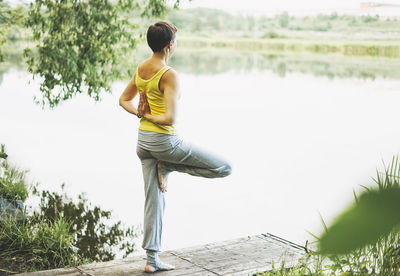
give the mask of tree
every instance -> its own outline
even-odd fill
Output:
[[[111,92],[110,83],[128,74],[128,68],[122,69],[120,65],[126,53],[135,48],[140,36],[139,26],[133,23],[132,16],[152,18],[164,16],[169,9],[164,0],[146,0],[144,5],[140,6],[136,0],[37,0],[31,3],[25,23],[26,27],[32,30],[34,40],[36,44],[36,49],[25,48],[24,52],[29,72],[42,79],[40,87],[41,97],[35,97],[35,102],[44,106],[49,105],[52,109],[62,101],[68,100],[78,93],[85,93],[98,102],[102,92]],[[175,0],[174,7],[178,7],[181,0]]]
[[[6,31],[8,26],[7,21],[7,20],[9,16],[9,10],[8,10],[6,5],[4,4],[2,0],[0,0],[0,61],[1,63],[4,59],[4,56],[2,52],[2,47],[6,41]]]
[[[0,62],[4,62],[4,56],[2,52],[2,48],[5,43],[6,43],[8,35],[8,31],[11,25],[16,25],[14,24],[22,25],[23,23],[23,19],[25,11],[23,7],[12,8],[6,3],[2,0],[0,0]]]
[[[289,15],[287,11],[284,12],[279,15],[278,14],[279,25],[283,28],[287,28],[289,24]]]

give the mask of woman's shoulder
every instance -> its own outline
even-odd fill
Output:
[[[173,80],[178,78],[178,74],[174,68],[171,68],[173,67],[167,65],[165,72],[163,75],[164,80],[165,79],[169,79],[168,80],[170,79]]]
[[[159,89],[163,92],[166,86],[173,87],[177,87],[179,82],[177,73],[171,66],[168,71],[167,69],[163,75],[162,76],[159,85]]]

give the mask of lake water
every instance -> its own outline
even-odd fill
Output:
[[[389,77],[378,73],[385,71],[385,60],[374,77],[359,77],[353,74],[337,76],[318,74],[305,70],[298,63],[295,71],[288,62],[274,70],[253,59],[253,66],[241,67],[227,65],[216,71],[211,62],[202,66],[203,70],[194,72],[189,68],[199,68],[195,64],[180,66],[176,60],[181,89],[177,126],[181,137],[224,157],[233,164],[233,175],[222,179],[205,179],[177,173],[170,174],[163,228],[163,250],[173,249],[268,232],[302,245],[313,239],[306,231],[319,235],[323,229],[319,213],[329,224],[341,210],[353,201],[353,189],[357,192],[363,191],[359,184],[372,186],[377,167],[382,169],[382,161],[389,163],[392,157],[400,151],[400,130],[397,126],[400,115],[400,81],[395,77]],[[140,225],[143,221],[144,190],[140,164],[135,151],[137,137],[138,119],[118,106],[118,99],[128,81],[113,83],[113,94],[104,95],[102,101],[97,103],[81,95],[53,110],[42,109],[33,103],[33,96],[38,90],[38,81],[27,82],[31,79],[29,72],[11,69],[3,73],[0,89],[0,143],[6,144],[9,160],[20,167],[30,170],[29,181],[39,181],[41,188],[60,191],[61,184],[66,183],[66,192],[74,197],[84,192],[91,203],[113,211],[114,218],[129,224]],[[332,68],[341,68],[340,72],[347,71],[337,64],[322,71],[320,62],[317,72],[327,72]],[[352,63],[349,56],[351,66],[357,69],[357,63]]]

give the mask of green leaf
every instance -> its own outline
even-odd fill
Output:
[[[358,198],[358,203],[353,204],[339,216],[322,236],[319,241],[319,251],[323,254],[342,254],[349,253],[354,250],[376,242],[381,236],[389,234],[395,226],[400,225],[400,188],[396,187],[391,187],[383,190],[371,190],[363,192]]]

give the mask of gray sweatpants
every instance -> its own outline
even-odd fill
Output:
[[[176,171],[190,174],[194,176],[199,176],[209,178],[225,177],[231,174],[231,167],[228,163],[213,155],[197,148],[185,142],[176,136],[149,131],[139,130],[137,148],[136,147],[137,154],[141,161],[144,180],[145,195],[144,218],[144,234],[142,246],[143,249],[157,252],[161,250],[161,239],[162,233],[163,217],[165,206],[165,200],[164,195],[159,188],[156,167],[158,160],[162,161],[165,168],[170,171]]]

